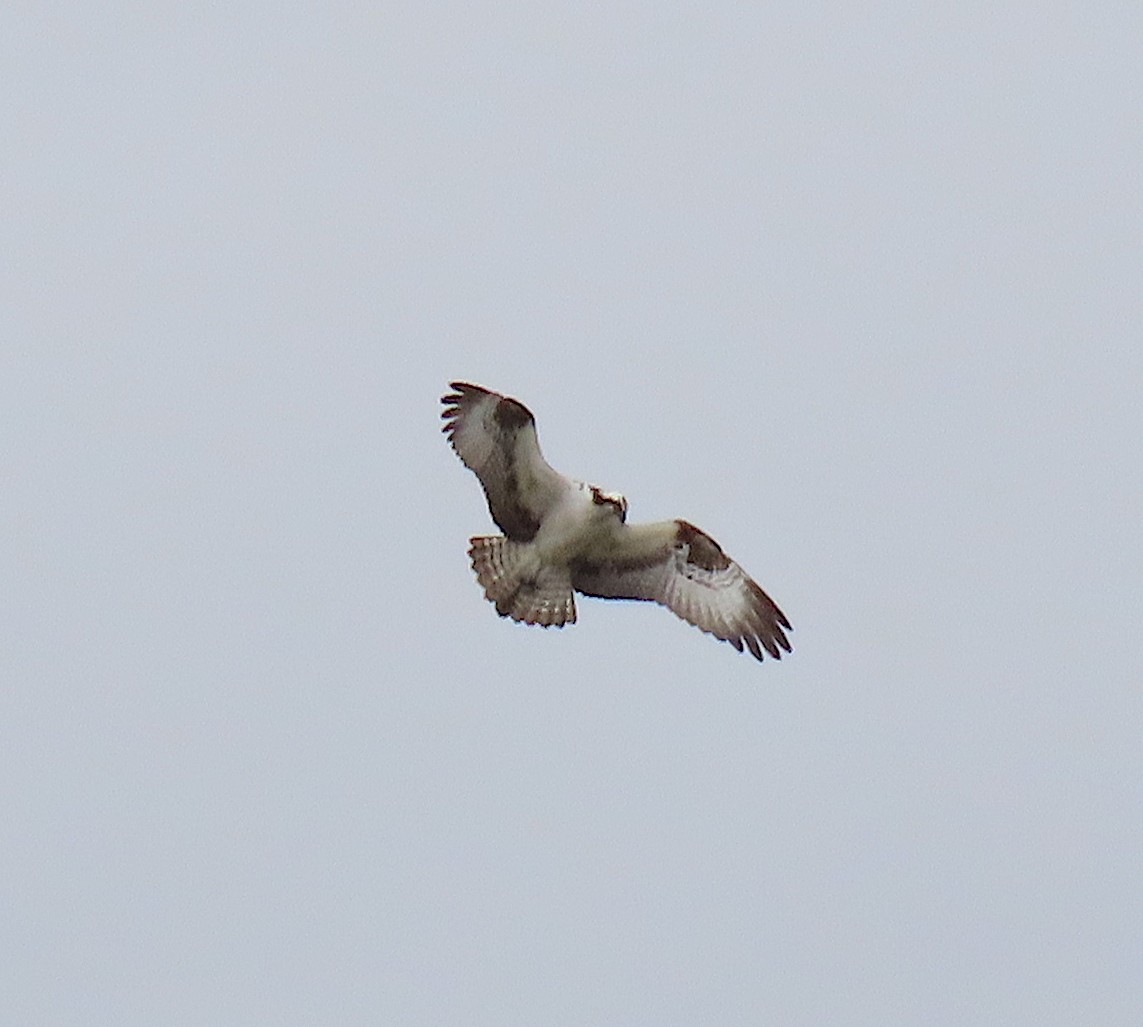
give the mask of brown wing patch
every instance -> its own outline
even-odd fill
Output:
[[[505,488],[503,494],[494,495],[491,489],[485,488],[490,511],[494,521],[509,538],[518,541],[531,541],[539,531],[540,521],[521,503],[510,498],[518,493],[518,484],[515,472],[510,469],[505,476]]]
[[[530,411],[520,402],[509,397],[502,397],[494,412],[494,419],[502,430],[513,433],[523,426],[534,422],[534,418]]]
[[[679,543],[689,546],[688,562],[707,571],[723,570],[729,566],[731,562],[714,539],[689,522],[681,519],[676,522],[678,526],[677,537]]]

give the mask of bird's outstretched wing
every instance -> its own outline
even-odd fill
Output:
[[[573,588],[592,597],[650,600],[666,606],[682,619],[743,651],[744,645],[757,660],[763,660],[763,649],[776,659],[792,648],[783,629],[791,630],[790,622],[776,605],[736,562],[730,559],[710,536],[685,520],[626,526],[615,543],[571,565]]]
[[[524,405],[515,400],[475,385],[452,381],[449,386],[455,391],[442,397],[444,425],[442,429],[464,464],[477,475],[483,487],[493,519],[509,539],[523,542],[532,541],[545,514],[571,485],[570,481],[550,467],[543,458],[538,444],[533,415]]]

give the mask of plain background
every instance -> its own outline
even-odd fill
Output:
[[[1143,380],[1143,15],[1138,3],[619,3],[8,4],[0,17],[3,63],[0,610],[0,1014],[11,1024],[1136,1024],[1143,1021],[1143,729],[1141,387]],[[479,381],[529,404],[554,467],[628,495],[633,521],[685,516],[706,529],[768,589],[794,622],[792,657],[760,665],[650,606],[582,600],[576,627],[547,633],[502,622],[481,596],[464,556],[468,537],[492,529],[478,486],[439,435],[439,397],[453,377]]]

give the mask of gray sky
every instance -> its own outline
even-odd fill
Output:
[[[1135,1024],[1143,1021],[1143,721],[1141,408],[1143,292],[1143,14],[1132,3],[740,5],[622,3],[154,6],[16,3],[3,12],[3,281],[0,722],[0,1014],[30,1024]],[[770,591],[795,624],[793,656],[760,666],[651,606],[581,600],[578,626],[548,633],[503,622],[482,598],[465,558],[467,536],[492,530],[479,488],[439,435],[438,398],[453,377],[515,394],[536,413],[545,454],[558,469],[626,493],[634,520],[684,516],[705,528]]]

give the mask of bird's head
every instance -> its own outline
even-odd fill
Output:
[[[595,486],[591,486],[592,498],[595,505],[612,507],[621,523],[625,523],[628,507],[627,499],[622,494],[606,492]]]

